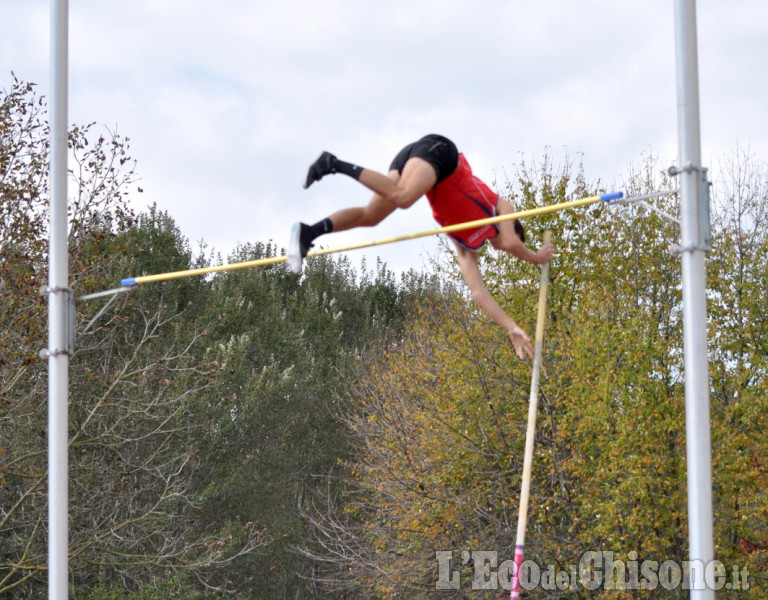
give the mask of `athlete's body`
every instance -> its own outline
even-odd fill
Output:
[[[397,208],[407,209],[425,194],[428,198],[435,218],[442,226],[477,220],[485,217],[512,213],[512,207],[472,174],[469,164],[449,139],[432,134],[403,148],[394,159],[387,175],[340,160],[325,151],[310,168],[306,178],[305,188],[329,173],[342,173],[352,177],[375,193],[368,205],[343,209],[311,226],[301,223],[294,224],[288,251],[288,262],[295,271],[300,272],[303,259],[315,238],[330,232],[377,225]],[[478,262],[478,252],[487,239],[495,247],[533,264],[544,264],[550,261],[554,250],[552,244],[544,244],[536,253],[526,248],[523,228],[515,219],[451,234],[456,248],[459,266],[475,301],[495,322],[506,330],[519,357],[534,356],[530,339],[514,320],[506,314],[485,288]]]

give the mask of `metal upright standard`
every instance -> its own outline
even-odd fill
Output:
[[[68,596],[68,372],[71,343],[69,320],[72,292],[68,284],[67,162],[68,146],[67,134],[68,102],[68,0],[52,0],[51,26],[50,199],[49,284],[42,292],[48,294],[48,319],[49,335],[48,348],[41,353],[47,357],[49,378],[48,395],[48,600],[67,600]]]
[[[701,152],[696,19],[695,0],[675,0],[675,11],[678,139],[680,166],[675,170],[680,179],[681,244],[679,248],[682,262],[682,291],[684,315],[684,362],[689,543],[689,555],[692,566],[690,600],[714,600],[714,590],[705,586],[705,571],[713,562],[713,533],[709,387],[707,344],[706,278],[705,256],[709,243],[707,172],[701,167]]]
[[[684,326],[685,406],[690,560],[693,565],[690,600],[714,600],[714,590],[705,585],[705,573],[714,560],[712,510],[710,417],[707,348],[706,277],[705,254],[709,247],[707,171],[701,166],[700,128],[695,0],[674,0],[675,14],[679,165],[672,173],[680,176],[680,204],[682,279]],[[50,209],[49,283],[42,291],[48,295],[49,347],[41,352],[48,360],[49,382],[48,455],[48,600],[68,600],[68,370],[73,341],[70,331],[73,298],[68,283],[67,210],[68,0],[51,0]],[[547,269],[543,269],[531,395],[515,562],[519,566],[522,561],[529,491],[542,345]],[[609,203],[622,197],[621,192],[586,198],[531,210],[394,238],[333,249],[310,252],[310,256],[374,246],[448,232],[511,218],[521,218],[600,202]],[[130,290],[139,284],[280,262],[286,259],[282,256],[230,265],[128,278],[121,281],[121,287],[80,298],[85,299],[101,297]],[[519,596],[519,570],[513,581],[512,599]]]
[[[534,357],[529,402],[529,406],[521,490],[514,561],[515,569],[512,575],[510,599],[517,600],[520,596],[520,572],[524,554],[524,549],[531,481],[538,403],[540,374],[542,365],[543,344],[546,315],[549,263],[542,266],[539,296],[538,312],[535,336]],[[547,230],[544,237],[544,242],[549,242],[552,236]]]

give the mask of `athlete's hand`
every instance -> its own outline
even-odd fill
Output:
[[[547,242],[542,245],[540,249],[536,252],[535,256],[536,260],[534,264],[543,265],[551,261],[554,253],[554,246],[551,242]]]
[[[518,326],[514,326],[508,330],[508,335],[514,346],[518,358],[524,359],[526,355],[532,359],[534,356],[534,350],[530,339],[526,333]]]

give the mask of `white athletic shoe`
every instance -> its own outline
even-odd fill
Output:
[[[303,261],[308,249],[302,248],[301,237],[303,223],[297,222],[292,226],[287,253],[287,263],[290,269],[296,274],[300,274],[302,270]]]

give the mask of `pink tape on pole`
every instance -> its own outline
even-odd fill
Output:
[[[510,600],[518,600],[520,596],[520,572],[523,559],[523,545],[516,545],[514,557],[514,568],[511,580],[511,589]]]

